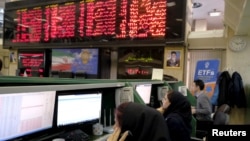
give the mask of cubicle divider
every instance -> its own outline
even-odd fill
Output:
[[[187,98],[190,102],[192,106],[195,106],[196,104],[196,100],[194,96],[192,94],[188,88],[186,89],[187,91],[186,90],[187,94]],[[182,86],[186,87],[185,86],[184,83],[180,81],[176,82],[169,83],[169,84],[172,88],[174,90],[179,91],[179,87]]]
[[[120,89],[119,88],[116,88],[112,89],[104,89],[102,90],[103,94],[103,102],[101,114],[101,122],[104,126],[112,126],[114,123],[114,115],[115,109],[117,106],[115,102],[116,93],[116,89]],[[153,90],[157,90],[157,87],[156,86],[164,84],[164,82],[163,81],[159,81],[143,80],[142,81],[138,80],[137,81],[133,80],[131,83],[129,80],[126,80],[123,87],[132,87],[133,91],[133,101],[137,103],[146,104],[136,90],[135,87],[138,84],[152,84],[153,87],[152,88]],[[125,80],[118,80],[123,82]],[[155,92],[151,92],[153,93],[157,93],[157,91]],[[150,104],[147,105],[150,106]],[[155,86],[156,88],[154,88]]]
[[[144,104],[154,108],[160,107],[160,102],[158,98],[159,97],[158,92],[159,91],[158,87],[167,86],[171,90],[178,90],[178,86],[183,86],[183,82],[172,82],[157,80],[135,79],[119,79],[115,80],[105,79],[80,79],[58,78],[50,78],[28,77],[20,77],[4,76],[0,78],[0,94],[15,92],[22,92],[39,91],[43,91],[44,89],[49,90],[61,91],[78,90],[97,90],[102,92],[102,107],[101,114],[100,123],[106,126],[112,126],[114,123],[114,113],[116,106],[115,99],[116,93],[116,89],[127,87],[133,87],[133,96],[134,102]],[[151,90],[150,103],[145,103],[142,98],[136,90],[136,86],[140,84],[151,84],[152,86]],[[195,100],[189,91],[187,97],[190,101],[192,105],[195,105]],[[196,121],[192,121],[192,125],[194,126],[196,125]]]

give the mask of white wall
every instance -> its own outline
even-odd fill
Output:
[[[228,69],[230,73],[237,71],[241,76],[243,80],[244,85],[250,85],[250,74],[249,76],[250,70],[250,38],[248,35],[246,38],[248,43],[246,48],[243,50],[239,52],[234,52],[229,49],[227,49],[226,60],[226,69]]]

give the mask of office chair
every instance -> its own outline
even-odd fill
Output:
[[[231,108],[230,107],[228,104],[224,104],[220,106],[216,111],[213,117],[213,124],[216,125],[227,125],[229,122],[230,118],[229,113]]]
[[[217,111],[214,116],[214,119],[213,124],[216,125],[227,125],[229,122],[229,118],[230,120],[229,114],[219,111]]]
[[[229,114],[231,109],[229,105],[227,104],[223,104],[220,106],[218,106],[220,107],[216,110],[219,111]]]
[[[195,118],[195,117],[192,116],[191,124],[192,128],[191,139],[191,141],[203,141],[203,139],[196,136],[196,122],[197,122]]]
[[[226,125],[229,123],[230,115],[229,117],[230,110],[230,106],[228,104],[224,104],[220,106],[216,111],[213,116],[212,126],[213,125]],[[202,138],[206,138],[204,139],[207,140],[208,132],[204,130],[197,130],[194,122],[192,125],[192,126],[194,129],[194,130],[192,133],[191,140],[194,141],[200,141],[205,140]],[[195,136],[193,133],[194,132],[196,132]]]

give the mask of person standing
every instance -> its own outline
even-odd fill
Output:
[[[206,95],[204,91],[205,85],[203,81],[199,79],[195,80],[194,81],[193,88],[197,102],[195,107],[192,107],[192,112],[195,116],[197,120],[211,120],[212,108],[211,102],[209,97]]]
[[[193,81],[193,90],[195,94],[196,100],[196,106],[192,107],[192,113],[196,119],[197,122],[196,129],[202,131],[206,131],[199,135],[196,136],[200,137],[203,137],[207,135],[208,131],[213,123],[212,116],[211,118],[212,110],[212,105],[209,97],[208,97],[204,91],[205,85],[203,81],[203,80],[198,79]]]

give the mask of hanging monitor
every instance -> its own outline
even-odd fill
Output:
[[[72,73],[73,76],[77,76],[77,77],[81,75],[85,77],[97,78],[98,74],[99,53],[99,49],[97,48],[76,48],[72,49],[66,48],[62,48],[64,49],[52,49],[52,60],[51,71],[53,72],[55,71],[59,72]]]

